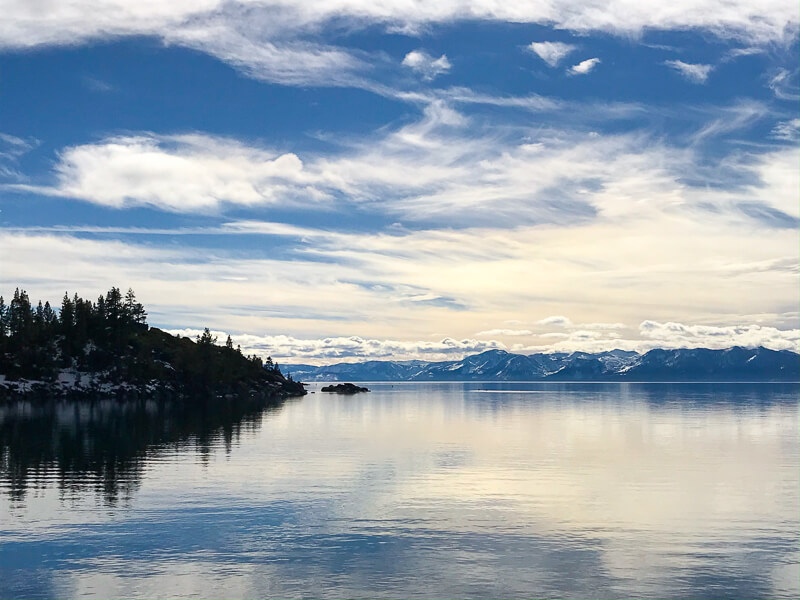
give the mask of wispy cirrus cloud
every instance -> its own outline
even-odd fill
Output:
[[[718,35],[757,40],[783,39],[792,27],[796,28],[799,19],[793,2],[785,0],[769,0],[755,5],[744,0],[725,2],[721,0],[679,1],[654,11],[648,6],[635,7],[621,0],[611,0],[603,3],[557,0],[549,2],[497,3],[490,0],[446,1],[434,3],[410,3],[399,0],[377,3],[360,0],[339,0],[323,3],[306,3],[295,0],[243,0],[228,2],[221,0],[178,0],[169,3],[147,2],[130,3],[123,0],[76,0],[67,5],[57,0],[45,0],[34,7],[24,0],[8,0],[0,39],[5,46],[28,47],[41,44],[65,44],[92,39],[129,34],[153,34],[182,27],[186,24],[197,25],[208,19],[250,24],[252,29],[278,34],[311,29],[334,18],[349,18],[367,23],[381,23],[394,26],[445,23],[460,19],[486,20],[551,24],[558,28],[581,32],[592,31],[635,33],[649,28],[662,29],[705,28]]]
[[[771,133],[772,137],[785,141],[796,142],[800,140],[800,119],[792,119],[778,122],[773,128]]]
[[[414,33],[430,26],[467,20],[541,24],[579,33],[603,32],[634,37],[649,29],[670,30],[703,29],[723,38],[743,40],[752,45],[786,42],[797,34],[799,20],[794,3],[789,0],[771,0],[755,4],[744,0],[679,1],[655,10],[645,6],[637,8],[622,0],[612,0],[602,3],[559,0],[551,2],[497,3],[490,0],[446,1],[433,3],[410,3],[399,0],[377,3],[360,0],[338,0],[322,3],[310,3],[297,0],[178,0],[166,3],[117,0],[75,0],[67,4],[58,0],[43,0],[34,4],[24,0],[7,0],[3,7],[3,19],[0,25],[0,48],[8,50],[57,45],[74,45],[129,36],[152,36],[168,44],[193,48],[224,60],[250,76],[287,85],[377,87],[370,75],[371,67],[384,61],[379,54],[366,54],[350,48],[332,46],[319,39],[328,24],[345,23],[351,28],[377,26]],[[552,45],[538,47],[544,60],[557,63],[565,48]],[[595,63],[584,63],[576,73],[586,73]],[[445,70],[445,59],[439,58],[434,70]]]
[[[771,153],[734,155],[718,168],[709,168],[697,156],[704,141],[750,123],[764,113],[760,107],[737,107],[728,118],[711,120],[689,137],[690,147],[670,146],[648,136],[633,134],[599,136],[568,130],[499,128],[464,116],[438,99],[427,105],[419,121],[347,143],[336,154],[280,152],[224,138],[200,134],[157,135],[148,133],[118,137],[61,150],[51,184],[5,185],[9,189],[74,198],[113,208],[148,206],[177,213],[218,213],[232,206],[253,207],[273,205],[311,206],[328,210],[350,206],[414,223],[468,226],[481,222],[493,226],[540,224],[574,226],[591,221],[679,211],[687,215],[712,212],[734,222],[770,214],[788,224],[798,218],[791,163],[797,151],[784,147]],[[770,186],[778,186],[774,194],[763,193]],[[647,205],[631,200],[647,196]]]
[[[664,62],[665,65],[673,69],[686,79],[691,82],[700,84],[705,83],[714,67],[707,64],[695,64],[689,63],[679,60],[669,60]]]
[[[18,168],[19,159],[40,144],[38,140],[31,138],[25,139],[12,135],[0,132],[0,181],[7,181],[18,182],[25,181],[27,178]]]
[[[402,231],[391,233],[336,232],[277,224],[233,223],[221,229],[240,234],[283,237],[282,245],[295,250],[277,257],[251,250],[244,256],[232,251],[159,244],[76,238],[77,232],[7,231],[0,233],[0,252],[16,260],[4,265],[0,285],[5,290],[21,284],[34,296],[57,301],[66,288],[91,297],[122,281],[134,287],[150,311],[152,323],[162,327],[203,327],[262,336],[282,334],[298,340],[354,337],[403,341],[430,340],[429,333],[446,327],[454,340],[480,339],[497,347],[508,347],[500,340],[521,331],[532,331],[529,345],[556,350],[636,349],[679,344],[707,345],[710,330],[673,331],[649,326],[636,337],[619,324],[601,318],[609,314],[625,315],[632,321],[670,322],[666,315],[682,315],[693,328],[699,318],[714,322],[714,327],[734,327],[748,322],[742,314],[760,312],[760,336],[716,336],[715,344],[752,343],[786,347],[785,327],[797,329],[798,315],[780,316],[798,302],[796,254],[775,262],[774,257],[795,247],[795,231],[778,231],[747,250],[749,264],[742,264],[741,230],[689,221],[672,223],[600,224],[574,231],[568,228],[479,229],[458,231]],[[562,316],[540,320],[540,327],[488,330],[475,337],[476,325],[511,320],[531,305],[540,310],[567,308],[575,321]],[[454,345],[450,357],[488,346]],[[438,298],[452,299],[444,304],[424,300]],[[469,304],[471,311],[460,310],[454,303]],[[547,327],[558,327],[558,338],[549,333]],[[768,300],[756,291],[771,289]],[[587,264],[585,255],[591,249],[593,260]],[[270,347],[263,352],[284,357]],[[673,240],[685,240],[678,248]],[[285,356],[301,356],[287,350]]]
[[[768,79],[768,86],[773,92],[776,98],[783,100],[794,101],[800,100],[800,85],[798,81],[799,68],[793,71],[781,68],[773,75]]]

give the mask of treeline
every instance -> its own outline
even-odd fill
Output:
[[[207,328],[196,340],[177,337],[147,325],[147,313],[131,288],[124,296],[119,288],[113,287],[94,302],[65,294],[59,310],[55,311],[47,301],[33,306],[26,291],[17,289],[9,303],[0,295],[0,373],[9,381],[26,379],[54,383],[63,371],[91,374],[91,382],[141,386],[146,384],[180,393],[239,392],[266,386],[285,388],[290,393],[302,393],[302,386],[284,378],[269,358],[266,365],[258,356],[244,357],[228,336],[226,346],[217,346],[217,340]]]
[[[123,296],[118,288],[112,287],[106,295],[100,295],[96,302],[82,299],[76,293],[72,298],[65,292],[59,313],[52,309],[50,301],[33,306],[25,290],[16,289],[10,302],[6,305],[5,299],[0,295],[0,372],[11,378],[50,379],[59,368],[73,367],[88,370],[98,370],[106,367],[109,360],[125,343],[134,331],[147,329],[145,308],[137,301],[132,288]]]

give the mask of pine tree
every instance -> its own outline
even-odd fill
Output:
[[[4,339],[8,335],[7,312],[7,308],[5,304],[4,298],[0,295],[0,340]]]
[[[9,309],[9,328],[11,336],[16,337],[19,343],[26,344],[29,340],[32,328],[33,314],[27,292],[24,290],[20,291],[17,287]]]
[[[124,305],[124,311],[125,317],[128,322],[139,324],[144,324],[146,321],[146,312],[142,304],[138,303],[134,292],[132,288],[129,288],[125,296]]]
[[[217,343],[217,336],[213,336],[208,328],[206,327],[201,335],[197,335],[197,344],[202,345],[208,346],[213,345]]]
[[[44,328],[44,308],[40,299],[35,310],[33,321],[37,334],[41,332]]]
[[[111,322],[112,329],[113,328],[122,321],[124,312],[121,293],[119,289],[113,286],[107,293],[105,299],[107,319]]]
[[[233,350],[233,343],[231,338],[230,335],[228,335],[225,346],[228,349]]]
[[[49,301],[45,302],[43,313],[45,325],[50,332],[54,324],[57,320],[57,317],[50,304]],[[0,304],[2,301],[2,297],[0,297]]]
[[[67,292],[66,291],[62,300],[62,305],[60,314],[60,318],[62,333],[68,335],[74,325],[74,305]]]

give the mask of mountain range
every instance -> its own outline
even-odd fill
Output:
[[[598,353],[575,352],[522,355],[500,350],[490,350],[458,360],[437,362],[415,361],[371,361],[320,366],[297,364],[282,364],[281,369],[296,380],[307,381],[579,381],[800,381],[800,354],[787,350],[776,351],[761,347],[753,348],[733,347],[725,350],[695,349],[654,349],[642,354],[631,351],[615,350]]]

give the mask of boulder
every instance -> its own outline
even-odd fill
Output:
[[[322,387],[320,391],[342,394],[353,394],[361,392],[370,392],[368,388],[355,385],[351,383],[341,383],[343,384],[330,385]]]

